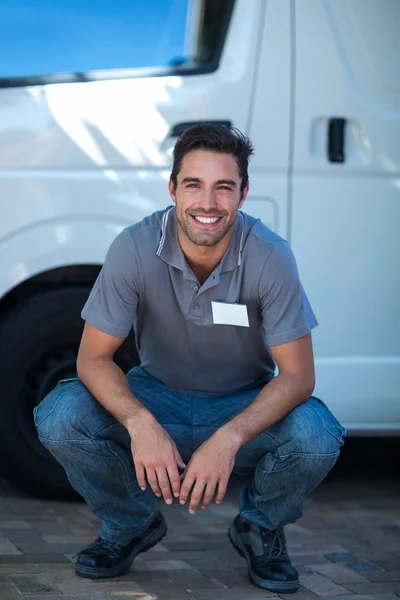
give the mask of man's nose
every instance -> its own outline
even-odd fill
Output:
[[[204,195],[203,195],[201,204],[202,208],[209,211],[210,210],[215,209],[217,204],[215,191],[211,189],[212,190],[205,190]]]

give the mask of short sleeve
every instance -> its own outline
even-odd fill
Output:
[[[299,338],[305,335],[318,325],[318,323],[302,286],[299,276],[295,258],[289,244],[281,239],[274,247],[268,256],[261,275],[259,290],[263,327],[268,346],[284,344]]]
[[[132,326],[135,317],[139,299],[139,276],[134,245],[130,232],[126,228],[113,241],[107,253],[105,261],[81,314],[84,320],[105,333],[118,337],[127,337]]]

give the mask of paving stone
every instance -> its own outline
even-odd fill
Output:
[[[215,590],[193,589],[191,592],[196,599],[201,600],[258,600],[259,598],[274,597],[278,596],[266,590],[263,590],[253,585],[253,589],[245,589],[241,588],[237,589],[220,589],[216,588]],[[162,597],[160,600],[164,600]]]
[[[17,575],[10,575],[10,579],[17,589],[23,594],[42,594],[53,593],[58,592],[56,588],[45,575],[41,574],[19,574]]]
[[[308,555],[303,555],[291,556],[291,560],[294,566],[299,566],[313,564],[328,564],[328,562],[324,555],[310,555],[306,554]]]
[[[196,588],[207,589],[214,589],[217,587],[221,587],[212,580],[200,572],[196,571],[188,571],[184,570],[176,571],[171,570],[166,572],[168,578],[180,586],[184,590]]]
[[[110,595],[99,592],[94,591],[90,593],[75,594],[67,595],[60,594],[62,593],[54,594],[38,595],[34,594],[27,596],[27,600],[110,600]]]
[[[329,544],[322,542],[314,541],[310,543],[307,542],[300,547],[296,547],[291,549],[290,556],[294,557],[297,555],[303,555],[310,554],[308,555],[317,554],[321,554],[325,555],[345,553],[344,552],[343,548],[336,544]]]
[[[370,582],[374,582],[395,581],[400,580],[400,571],[389,571],[377,570],[377,571],[365,574],[366,580],[367,578]]]
[[[30,528],[42,534],[63,535],[71,535],[71,529],[64,524],[59,522],[53,519],[49,520],[29,519],[26,522]]]
[[[29,529],[30,527],[28,523],[26,521],[22,520],[16,520],[0,518],[0,531],[16,529]]]
[[[21,596],[19,592],[16,588],[12,583],[0,583],[0,600],[20,600]]]
[[[318,600],[398,600],[399,596],[389,593],[384,594],[362,595],[357,595],[353,594],[341,596],[329,597],[322,597]],[[297,596],[296,599],[297,600]]]
[[[347,593],[347,589],[334,583],[330,580],[322,575],[316,574],[301,577],[301,583],[303,587],[311,591],[320,596],[334,596],[343,595]]]
[[[43,571],[50,580],[59,588],[58,584],[60,583],[77,582],[78,578],[72,565],[68,565],[68,569],[59,569],[59,568],[52,570],[46,569],[42,567]]]
[[[334,562],[357,562],[357,557],[350,553],[344,552],[342,553],[334,553],[325,555],[328,559]]]
[[[382,568],[381,570],[378,566],[368,563],[361,562],[359,563],[349,563],[346,565],[350,569],[357,572],[363,573],[382,572]]]
[[[208,568],[200,568],[201,573],[207,577],[211,579],[219,580],[220,577],[224,577],[232,579],[237,578],[239,573],[247,576],[247,567],[241,570],[237,569],[233,569],[228,567],[222,569]]]
[[[171,597],[175,594],[186,593],[185,589],[183,588],[175,582],[168,578],[160,581],[159,579],[141,581],[140,585],[145,592],[158,596],[163,597],[166,595]]]
[[[219,577],[221,578],[211,580],[218,586],[226,589],[230,588],[237,589],[239,588],[254,589],[254,584],[252,584],[248,577],[244,578],[245,577],[229,578],[223,578]]]
[[[40,534],[36,531],[28,528],[29,529],[22,529],[12,530],[8,531],[6,536],[13,544],[17,545],[21,544],[25,545],[26,544],[34,545],[45,546],[43,539]]]
[[[399,581],[395,581],[372,583],[346,584],[346,588],[353,592],[357,594],[365,595],[372,594],[390,592],[400,592],[400,579]]]
[[[116,592],[114,593],[110,593],[111,596],[117,600],[124,600],[122,599],[131,600],[152,600],[157,598],[156,596],[145,592]],[[175,597],[176,600],[180,600],[179,597]]]
[[[133,581],[93,580],[83,580],[77,576],[75,576],[75,580],[67,583],[57,583],[56,586],[63,594],[72,594],[81,592],[86,593],[94,590],[106,593],[110,593],[112,591],[129,591],[142,592],[144,587]]]
[[[43,534],[42,539],[47,543],[51,545],[55,544],[62,545],[68,544],[69,545],[74,545],[79,544],[83,546],[90,543],[92,540],[92,535],[77,536],[69,534],[70,535],[62,534]]]
[[[167,576],[165,572],[161,571],[142,571],[137,568],[132,570],[128,573],[130,580],[137,582],[143,587],[142,582],[158,580],[166,580]]]
[[[68,562],[68,559],[62,554],[43,554],[30,554],[8,555],[0,558],[3,564],[15,564],[32,563],[34,564],[55,562],[54,563]]]
[[[33,564],[2,564],[0,567],[0,574],[7,574],[11,573],[16,574],[36,573],[40,571],[40,569],[37,565]]]
[[[293,594],[280,594],[277,596],[283,599],[283,600],[287,600],[292,597],[293,597],[297,600],[319,600],[319,596],[318,596],[309,590],[308,590],[300,585],[299,584],[299,588],[294,597]],[[332,597],[336,600],[337,597]],[[355,600],[355,596],[354,599],[352,600]]]
[[[309,565],[308,568],[312,571],[320,574],[326,577],[334,582],[339,584],[344,583],[367,583],[367,580],[362,576],[348,568],[342,565],[331,563],[329,564],[323,564]]]
[[[17,547],[12,544],[9,539],[8,539],[4,537],[0,537],[0,555],[17,555],[21,554]]]
[[[159,561],[144,562],[140,564],[140,570],[145,571],[151,571],[156,570],[166,572],[177,570],[194,570],[194,567],[187,563],[183,561],[179,560],[157,560]]]
[[[167,595],[163,595],[162,598],[152,594],[144,592],[145,593],[137,592],[118,592],[114,593],[110,593],[110,596],[116,600],[151,600],[160,598],[160,600],[193,600],[193,596],[186,594],[182,592],[177,592],[174,596]]]

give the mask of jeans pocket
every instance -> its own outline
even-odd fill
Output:
[[[77,382],[81,380],[77,377],[73,377],[75,378],[69,378],[60,380],[57,385],[56,388],[60,387],[63,385],[68,384],[66,383]]]
[[[79,378],[70,378],[68,379],[60,380],[55,388],[47,394],[39,404],[39,405],[35,407],[33,411],[33,415],[35,427],[38,427],[44,420],[50,416],[50,415],[55,409],[59,401],[64,394],[66,390],[65,385],[73,383],[80,383]]]
[[[325,430],[337,439],[341,446],[342,445],[347,434],[347,431],[334,416],[323,401],[318,398],[312,395],[307,401],[307,403],[310,407],[316,414]]]

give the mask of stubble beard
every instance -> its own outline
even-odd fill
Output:
[[[185,214],[183,218],[177,213],[177,219],[180,226],[187,238],[196,245],[211,247],[216,245],[226,236],[233,226],[235,221],[236,215],[225,223],[223,227],[215,231],[207,231],[201,232],[194,229],[195,225],[191,223],[192,216]]]

